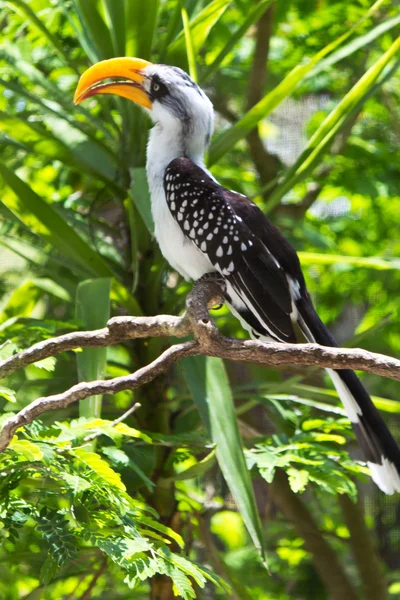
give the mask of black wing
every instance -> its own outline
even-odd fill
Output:
[[[296,319],[308,340],[329,346],[336,346],[336,342],[318,316],[314,309],[305,284],[296,252],[282,235],[265,217],[256,205],[242,195],[224,189],[190,160],[182,158],[175,160],[168,166],[164,183],[167,201],[174,217],[181,226],[183,231],[207,256],[216,269],[225,276],[231,298],[230,303],[244,320],[257,332],[263,334],[267,333],[280,341],[295,341],[290,315]],[[372,478],[385,493],[400,492],[400,450],[368,394],[353,371],[347,370],[338,370],[330,374],[350,418],[371,471]]]
[[[239,211],[232,200],[232,193],[222,187],[199,167],[187,158],[179,158],[172,161],[166,169],[164,180],[164,188],[169,209],[185,235],[189,239],[206,255],[212,264],[227,280],[230,303],[258,334],[269,335],[280,341],[296,341],[290,316],[293,310],[291,295],[287,277],[279,262],[266,245],[268,231],[262,236],[256,231],[266,220],[263,214],[253,205],[259,212],[254,214],[255,223]]]

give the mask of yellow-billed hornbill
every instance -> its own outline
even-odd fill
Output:
[[[226,282],[226,303],[253,337],[283,342],[296,342],[293,324],[297,323],[308,341],[328,346],[337,346],[335,341],[314,310],[304,279],[296,252],[282,235],[253,202],[241,194],[223,188],[204,166],[204,154],[213,133],[214,113],[212,103],[195,82],[180,68],[156,64],[140,59],[123,57],[103,61],[89,68],[81,77],[75,95],[76,104],[96,94],[115,94],[129,99],[145,108],[155,124],[150,134],[147,152],[147,173],[150,190],[156,237],[165,258],[184,278],[196,280],[208,273],[218,272]],[[329,373],[351,421],[374,480],[381,490],[389,494],[400,491],[400,451],[382,418],[355,373],[349,370],[329,371]]]

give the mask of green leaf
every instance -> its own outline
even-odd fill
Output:
[[[37,368],[42,369],[48,372],[52,372],[55,370],[56,362],[56,358],[51,356],[43,359],[37,362],[33,365]]]
[[[102,4],[101,0],[72,0],[78,15],[82,27],[78,30],[79,36],[90,56],[93,62],[114,57],[114,50],[109,30],[104,19],[104,13],[102,9]]]
[[[382,23],[379,24],[370,31],[363,35],[358,36],[356,39],[351,41],[322,61],[316,66],[311,75],[314,76],[328,68],[366,46],[383,34],[400,24],[400,15],[386,20]]]
[[[102,4],[103,4],[106,22],[112,42],[114,54],[116,56],[125,56],[126,48],[126,32],[125,9],[125,4],[124,0],[120,0],[116,3],[115,0],[102,0]]]
[[[231,0],[215,0],[205,5],[205,7],[194,19],[190,20],[189,24],[194,53],[198,55],[212,28],[216,24],[231,2]],[[185,61],[181,59],[186,56],[187,49],[185,33],[183,29],[178,35],[175,41],[169,46],[167,55],[169,64],[173,64],[186,66]]]
[[[171,552],[168,548],[163,548],[159,550],[158,554],[162,556],[167,560],[174,564],[188,575],[190,575],[201,588],[203,588],[206,582],[206,578],[198,567],[184,557],[176,553]]]
[[[283,180],[272,193],[267,204],[267,211],[278,204],[284,195],[313,170],[322,153],[326,151],[331,141],[354,109],[361,105],[385,68],[398,53],[400,49],[400,37],[398,37],[387,50],[366,72],[326,118],[309,140],[305,149],[295,163],[287,172]]]
[[[236,419],[230,387],[223,363],[220,359],[208,357],[195,357],[182,361],[186,381],[205,424],[210,433],[212,441],[216,444],[216,451],[219,465],[255,546],[264,561],[265,557],[261,526],[254,497],[253,490],[242,447],[242,443],[238,429]]]
[[[72,69],[76,71],[76,64],[71,60],[70,53],[65,51],[62,44],[47,28],[43,22],[26,2],[22,0],[8,0],[8,4],[12,6],[17,11],[25,15],[31,23],[35,27],[39,30],[53,47],[62,60]]]
[[[16,402],[16,392],[10,388],[2,386],[0,386],[0,397],[5,398],[7,402],[14,403]]]
[[[307,252],[298,252],[301,263],[305,265],[312,265],[319,264],[328,265],[330,264],[335,265],[340,263],[353,265],[356,267],[369,268],[379,270],[400,270],[400,259],[386,259],[379,257],[369,257],[349,256],[330,254]]]
[[[385,0],[377,0],[361,20],[347,30],[347,32],[329,44],[304,65],[298,65],[270,92],[253,107],[238,122],[218,136],[210,146],[208,158],[208,165],[214,164],[238,142],[254,129],[260,121],[268,116],[286,97],[290,95],[306,76],[310,76],[315,66],[323,59],[345,41],[364,20],[376,12]]]
[[[201,84],[205,83],[218,69],[226,57],[233,49],[244,37],[249,28],[257,22],[274,0],[260,0],[254,7],[250,9],[245,19],[238,29],[230,36],[228,41],[224,47],[220,51],[217,56],[209,66],[207,66],[200,79]]]
[[[140,519],[143,524],[154,529],[159,532],[168,536],[172,539],[176,541],[180,548],[184,548],[184,542],[182,537],[171,528],[164,525],[158,521],[155,520],[150,517],[145,516],[141,515]]]
[[[60,103],[55,101],[52,94],[47,94],[50,98],[46,97],[42,98],[29,92],[27,89],[16,81],[0,79],[0,85],[6,89],[10,90],[19,96],[27,99],[31,103],[38,106],[42,115],[47,114],[56,115],[59,119],[63,119],[68,122],[71,126],[85,133],[92,139],[91,134],[88,134],[87,127],[84,127],[80,122],[75,120],[72,116],[72,106],[68,104],[68,108],[63,107]],[[97,131],[101,131],[108,139],[114,139],[109,129],[105,127],[103,122],[86,109],[79,106],[74,108],[75,112],[83,114],[87,117],[86,122],[88,125]],[[25,121],[22,115],[18,118],[25,126],[34,129],[34,124],[30,121]],[[17,117],[9,114],[7,116],[8,120],[18,121]],[[100,144],[99,140],[96,140],[97,144]]]
[[[400,401],[393,400],[372,395],[371,398],[375,406],[381,411],[400,414]],[[306,400],[296,397],[290,397],[291,401],[297,402],[311,406],[323,411],[346,415],[346,412],[341,408],[337,406],[312,400]],[[304,385],[305,384],[297,384],[292,387],[302,392],[308,392],[322,396],[338,399],[339,397],[336,391],[330,389]]]
[[[189,73],[192,79],[197,82],[198,82],[196,61],[191,30],[188,15],[186,9],[182,5],[181,12],[182,19],[183,25],[183,29],[185,37],[187,57],[189,69]]]
[[[287,469],[287,471],[289,482],[291,488],[294,493],[302,492],[305,490],[307,483],[309,479],[309,475],[308,471],[304,470],[298,470],[294,468]]]
[[[27,440],[20,440],[15,436],[14,436],[9,446],[12,450],[18,454],[20,454],[30,461],[35,461],[43,459],[43,453],[39,446]]]
[[[52,244],[59,252],[79,266],[88,274],[100,276],[112,276],[112,272],[103,260],[75,231],[60,215],[52,206],[43,200],[22,180],[5,165],[0,162],[0,173],[6,185],[12,190],[13,194],[3,194],[1,201],[30,229]]]
[[[115,156],[111,153],[109,149],[97,140],[92,139],[73,124],[72,125],[66,120],[52,114],[43,115],[43,122],[49,129],[58,143],[65,147],[64,152],[69,154],[72,158],[75,166],[87,174],[102,180],[109,185],[116,187],[114,182],[117,163]],[[64,140],[69,140],[66,146]],[[115,192],[119,193],[117,187]],[[64,162],[69,162],[65,158]]]
[[[146,3],[141,0],[125,0],[125,5],[126,15],[125,19],[126,41],[126,55],[151,60],[152,56],[152,46],[157,23],[159,15],[159,10],[160,0],[146,0]]]
[[[183,376],[204,424],[208,432],[211,433],[210,416],[207,400],[206,377],[206,360],[204,356],[186,358],[180,361],[179,365],[183,372]]]
[[[335,434],[323,433],[313,433],[309,435],[309,439],[316,442],[331,442],[336,443],[340,445],[345,445],[346,443],[346,438],[343,436]],[[304,437],[305,440],[308,437]]]
[[[61,286],[52,280],[47,278],[38,278],[22,282],[20,286],[16,288],[6,302],[0,315],[0,322],[4,322],[8,319],[19,316],[30,316],[35,307],[44,294],[49,293],[62,300],[67,301],[71,299],[67,291]]]
[[[89,418],[83,422],[83,428],[86,433],[94,432],[99,433],[103,433],[113,438],[124,436],[143,440],[147,443],[152,443],[151,437],[137,429],[133,428],[122,422],[114,425],[112,421],[99,418],[92,418],[89,414]]]
[[[110,288],[111,280],[107,278],[98,278],[100,279],[87,280],[80,283],[77,288],[76,297],[76,305],[75,316],[78,321],[81,322],[86,330],[99,329],[105,326],[110,317]],[[76,354],[78,369],[78,373],[79,381],[92,381],[104,378],[106,368],[107,356],[107,347],[102,348],[83,348],[82,351]],[[80,416],[87,417],[99,417],[101,413],[101,408],[102,396],[96,395],[80,401]]]
[[[147,443],[152,443],[152,439],[146,434],[136,429],[129,426],[124,423],[119,423],[113,427],[114,431],[125,436],[130,437],[141,439]]]
[[[141,167],[131,169],[131,187],[130,194],[149,232],[153,235],[154,229],[154,223],[151,210],[151,203],[148,182],[145,168]]]
[[[172,579],[174,596],[178,596],[184,600],[190,600],[196,598],[196,593],[193,587],[189,578],[181,571],[173,566],[166,569],[166,574]]]
[[[49,114],[60,117],[82,132],[88,135],[87,128],[74,119],[71,115],[75,113],[79,113],[88,116],[87,124],[96,129],[92,131],[91,140],[98,146],[105,148],[100,141],[93,136],[99,130],[103,132],[108,138],[112,139],[109,129],[103,125],[102,121],[94,116],[84,107],[74,107],[72,100],[72,95],[66,94],[51,78],[46,75],[31,62],[28,62],[22,54],[18,46],[13,44],[4,44],[0,49],[0,58],[15,70],[11,72],[17,74],[18,79],[22,76],[26,78],[31,85],[36,84],[40,89],[40,95],[45,96],[41,98],[36,97],[36,94],[29,93],[24,87],[17,82],[1,80],[2,85],[28,98],[33,102],[37,102],[44,106]],[[110,124],[114,126],[114,122],[110,119]]]
[[[156,485],[150,480],[139,466],[123,451],[118,448],[106,446],[108,447],[102,447],[101,452],[110,458],[112,462],[124,467],[132,469],[144,483],[149,491],[152,492]]]
[[[82,492],[91,487],[91,484],[83,478],[77,475],[72,475],[66,472],[62,474],[62,477],[75,494]]]
[[[43,564],[41,568],[39,577],[41,582],[46,586],[51,582],[56,574],[60,567],[57,561],[52,554],[49,554]]]
[[[208,471],[215,464],[216,456],[216,449],[213,449],[207,456],[198,462],[187,469],[170,478],[175,481],[179,481],[193,478],[198,477]]]
[[[72,449],[71,453],[81,462],[87,466],[101,478],[108,483],[123,491],[126,491],[125,485],[122,482],[119,474],[112,469],[105,460],[100,457],[97,453],[89,451],[83,447]]]

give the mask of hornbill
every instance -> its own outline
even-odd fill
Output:
[[[272,339],[281,342],[295,342],[294,323],[298,325],[308,341],[327,346],[337,346],[335,340],[317,315],[308,292],[296,252],[278,230],[252,201],[240,194],[222,187],[205,167],[204,154],[209,144],[213,130],[214,113],[212,104],[202,89],[180,68],[150,62],[136,58],[123,57],[103,61],[92,66],[81,76],[74,98],[76,104],[96,94],[115,94],[129,99],[145,108],[155,124],[150,133],[147,151],[147,172],[157,241],[165,258],[185,279],[197,280],[207,273],[219,273],[226,285],[226,304],[252,336],[261,339]],[[375,482],[386,494],[400,492],[400,450],[367,392],[352,370],[327,370],[343,403]]]

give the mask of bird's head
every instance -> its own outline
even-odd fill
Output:
[[[89,97],[100,94],[112,94],[124,97],[147,109],[153,122],[172,135],[179,135],[189,137],[202,137],[201,142],[206,149],[212,135],[214,115],[212,103],[198,85],[181,68],[159,64],[154,64],[141,59],[125,57],[102,61],[92,66],[81,76],[75,93],[74,102],[78,104]]]

